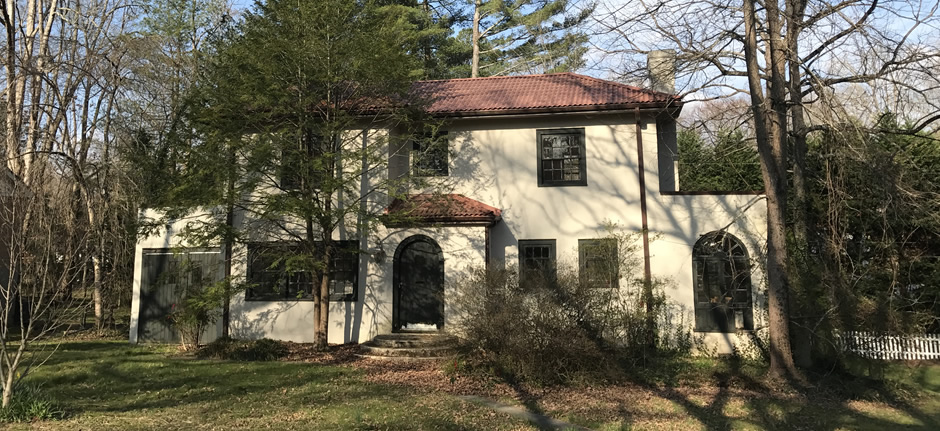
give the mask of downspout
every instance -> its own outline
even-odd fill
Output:
[[[651,272],[649,242],[649,231],[648,226],[646,190],[643,143],[642,136],[642,128],[639,109],[637,108],[635,112],[636,124],[637,147],[638,163],[638,173],[640,193],[641,224],[642,230],[642,238],[644,257],[644,280],[647,284],[651,284]],[[649,303],[646,307],[650,307]]]
[[[649,236],[646,195],[647,195],[645,177],[644,156],[642,134],[642,128],[639,109],[636,109],[635,113],[638,162],[637,162],[640,193],[640,200],[642,236],[644,259],[644,274],[643,293],[646,311],[646,336],[647,347],[651,349],[655,349],[657,342],[657,335],[653,305],[653,298],[649,244]]]

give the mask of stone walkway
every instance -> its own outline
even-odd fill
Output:
[[[524,407],[507,405],[490,399],[476,396],[467,395],[457,396],[463,400],[488,407],[498,412],[507,414],[516,418],[526,420],[543,430],[567,430],[590,431],[588,428],[582,427],[562,421],[554,419],[544,415],[532,412]]]

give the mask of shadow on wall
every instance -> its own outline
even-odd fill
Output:
[[[232,318],[230,322],[230,333],[233,338],[244,339],[259,339],[270,335],[271,329],[277,322],[281,315],[298,306],[299,302],[278,301],[274,302],[248,301],[241,302],[239,307],[233,307]],[[314,321],[311,315],[307,321],[312,334]],[[303,325],[303,321],[293,324]]]
[[[491,247],[492,262],[496,264],[513,260],[518,238],[542,238],[541,232],[551,232],[559,238],[573,238],[601,231],[605,220],[612,220],[628,231],[641,231],[639,170],[635,116],[631,113],[603,116],[600,122],[608,125],[597,127],[597,120],[560,116],[556,118],[532,119],[521,125],[518,119],[486,120],[465,120],[461,127],[480,130],[464,136],[460,145],[481,148],[481,162],[471,169],[455,169],[454,173],[468,196],[502,208],[504,221],[494,226]],[[655,119],[649,116],[640,126],[644,143],[643,163],[647,211],[651,235],[659,237],[651,247],[653,264],[676,273],[661,275],[677,277],[678,295],[692,299],[692,247],[702,235],[718,230],[728,230],[743,241],[752,259],[752,295],[755,308],[755,326],[760,328],[765,320],[766,301],[765,280],[765,230],[764,197],[753,195],[662,195],[659,187],[670,182],[659,182],[660,162],[657,157],[657,134],[648,125],[656,125]],[[586,127],[587,187],[537,187],[537,151],[535,129],[559,127]],[[656,241],[668,244],[660,249],[668,255],[656,255]],[[723,335],[728,340],[739,336]]]

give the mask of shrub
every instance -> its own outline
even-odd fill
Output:
[[[64,415],[63,410],[53,401],[42,393],[38,387],[26,385],[17,389],[9,405],[5,408],[0,408],[0,422],[26,422],[42,420],[54,420],[61,419]]]
[[[213,281],[211,277],[211,272],[201,271],[196,262],[186,261],[173,273],[166,276],[188,281],[179,283],[176,294],[180,298],[178,302],[173,304],[170,312],[167,318],[178,332],[182,349],[186,351],[192,351],[198,348],[203,334],[207,328],[216,323],[222,314],[222,309],[226,298],[230,298],[244,286],[235,286],[229,280]]]
[[[197,356],[204,358],[243,361],[272,361],[281,359],[287,356],[289,352],[287,348],[283,342],[269,339],[251,340],[237,340],[230,338],[220,338],[200,349]]]
[[[536,273],[527,273],[522,281],[516,268],[476,270],[457,285],[449,306],[456,310],[456,334],[461,338],[468,365],[494,370],[505,377],[546,384],[578,380],[609,380],[624,376],[623,370],[647,363],[652,357],[691,353],[694,342],[683,315],[667,301],[662,281],[644,282],[635,275],[642,261],[636,258],[638,234],[609,237],[617,247],[609,247],[612,269],[597,266],[597,258],[593,271],[580,273],[577,266],[559,264],[549,277]]]

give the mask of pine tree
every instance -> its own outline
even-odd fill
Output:
[[[544,73],[576,70],[583,66],[588,36],[577,29],[593,12],[593,5],[575,11],[569,0],[473,0],[473,15],[470,31],[470,44],[472,48],[471,77],[502,75],[518,73]]]
[[[408,90],[413,79],[423,77],[422,61],[416,54],[427,35],[412,19],[421,11],[406,6],[369,1],[323,0],[308,2],[273,0],[258,4],[217,46],[196,91],[199,110],[195,112],[199,139],[187,162],[191,185],[202,184],[222,191],[219,202],[243,213],[246,221],[239,229],[266,234],[265,241],[290,241],[290,253],[282,258],[294,270],[316,275],[311,294],[316,307],[315,344],[322,348],[327,346],[330,280],[334,254],[360,251],[340,249],[335,236],[356,240],[366,236],[385,206],[376,204],[396,188],[389,185],[396,180],[382,178],[392,136],[377,131],[392,129],[417,115],[409,111]],[[236,238],[243,232],[228,231],[219,219],[189,230],[206,238]]]

